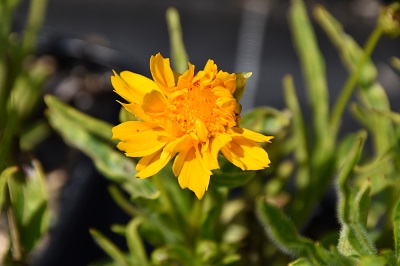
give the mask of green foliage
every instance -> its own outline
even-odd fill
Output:
[[[45,121],[38,121],[32,117],[42,98],[42,85],[54,70],[52,59],[47,57],[35,58],[32,54],[36,46],[38,32],[45,16],[47,1],[43,0],[30,1],[27,22],[21,34],[17,35],[13,31],[14,14],[20,1],[16,0],[2,0],[0,6],[0,144],[0,208],[2,215],[1,235],[8,237],[8,241],[2,242],[3,248],[7,253],[0,255],[0,265],[27,265],[30,259],[30,255],[49,228],[50,210],[48,206],[47,187],[44,173],[39,162],[35,160],[20,160],[25,156],[24,152],[29,152],[42,140],[48,135],[48,127]]]
[[[132,198],[140,197],[151,198],[156,198],[159,194],[156,188],[147,180],[141,180],[133,178],[135,171],[135,166],[134,162],[113,148],[115,143],[111,141],[111,125],[107,123],[84,114],[73,108],[61,102],[52,96],[45,96],[45,102],[49,108],[48,115],[49,121],[52,127],[59,132],[66,142],[72,146],[77,148],[93,159],[96,167],[104,176],[120,184],[130,194]]]
[[[9,248],[9,259],[15,263],[27,263],[27,255],[31,252],[47,230],[49,225],[50,211],[48,208],[48,202],[47,189],[44,174],[38,161],[33,161],[31,166],[25,170],[25,175],[16,167],[10,167],[5,169],[0,175],[1,197],[1,203],[7,210],[7,216],[9,227],[10,240],[11,244]]]
[[[184,73],[188,68],[188,56],[186,52],[184,44],[182,35],[182,31],[180,21],[180,17],[178,11],[174,8],[169,8],[166,12],[166,17],[170,39],[171,53],[173,68],[179,73]]]

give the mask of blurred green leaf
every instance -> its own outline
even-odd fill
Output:
[[[248,112],[241,118],[240,122],[240,126],[266,135],[270,134],[275,136],[284,134],[290,124],[289,114],[280,111],[270,107],[256,107]]]
[[[11,166],[13,167],[9,167],[2,171],[0,175],[0,211],[2,210],[3,204],[5,201],[6,194],[6,190],[7,180],[11,178],[18,170],[19,169],[15,166]]]
[[[352,75],[348,81],[352,79],[360,88],[358,96],[365,107],[370,109],[374,108],[382,111],[386,111],[390,110],[390,105],[385,91],[377,80],[377,71],[369,56],[379,39],[382,32],[378,27],[373,31],[366,44],[365,49],[362,49],[350,36],[346,34],[338,21],[334,18],[322,7],[318,6],[314,12],[316,19],[334,44],[340,55],[344,64]],[[371,130],[373,136],[374,146],[378,156],[395,144],[393,142],[395,133],[393,127],[388,119],[383,119],[375,114],[372,114],[365,119],[360,120]],[[341,96],[346,92],[344,88]],[[336,109],[335,105],[333,117],[337,108]],[[359,65],[364,63],[360,69]],[[346,102],[340,104],[347,104],[347,99]],[[337,104],[341,101],[339,99]]]
[[[199,257],[203,265],[208,265],[212,263],[216,258],[219,254],[220,251],[216,242],[211,240],[203,240],[199,242],[198,243],[196,247],[196,256]]]
[[[19,173],[15,172],[15,174],[9,177],[7,181],[10,197],[11,204],[14,211],[16,220],[20,234],[20,241],[25,251],[28,252],[33,249],[36,244],[47,230],[49,223],[49,210],[47,207],[47,189],[45,185],[45,179],[44,174],[38,161],[32,161],[32,167],[26,167],[26,179]]]
[[[391,60],[391,65],[397,69],[399,72],[400,70],[400,58],[394,57],[392,57]]]
[[[288,266],[312,266],[314,265],[309,262],[309,261],[304,258],[298,258],[300,259],[296,259],[296,260],[289,263]]]
[[[151,258],[153,265],[186,265],[199,266],[201,265],[197,258],[192,253],[187,246],[177,245],[170,245],[156,249],[152,253]]]
[[[28,63],[32,65],[30,65],[27,71],[24,71],[19,74],[16,79],[9,100],[9,105],[14,107],[17,113],[19,120],[24,121],[22,120],[28,118],[40,103],[40,100],[42,96],[42,86],[44,82],[54,71],[54,64],[53,60],[48,57],[44,57]]]
[[[30,250],[34,248],[36,244],[47,230],[49,225],[50,211],[48,208],[48,195],[45,176],[44,172],[38,160],[32,160],[32,168],[26,168],[26,175],[27,181],[24,187],[24,213],[23,228],[21,229],[22,243],[26,250]]]
[[[234,92],[234,98],[238,101],[241,99],[245,91],[247,80],[248,79],[252,76],[252,72],[238,72],[240,73],[236,73],[236,88]]]
[[[360,262],[357,264],[360,266],[383,266],[387,265],[387,262],[385,258],[383,257],[371,255],[369,256],[362,256]]]
[[[188,69],[188,56],[186,52],[183,40],[179,13],[176,8],[167,8],[166,14],[166,18],[168,26],[169,35],[170,41],[171,53],[173,68],[176,71],[182,74]]]
[[[284,92],[286,104],[291,112],[292,116],[293,124],[293,136],[296,140],[295,155],[296,161],[298,165],[298,168],[296,176],[296,183],[299,190],[303,190],[309,185],[311,176],[310,175],[308,151],[308,145],[306,136],[306,132],[301,110],[299,105],[294,86],[292,76],[285,76],[283,81],[284,85]]]
[[[48,117],[50,124],[63,138],[66,143],[80,150],[90,157],[94,162],[97,169],[108,178],[120,184],[126,191],[130,193],[132,198],[142,197],[152,199],[157,198],[159,194],[158,190],[151,184],[149,180],[140,180],[133,177],[136,174],[134,161],[114,149],[106,142],[98,137],[104,138],[108,135],[111,139],[111,125],[83,114],[76,110],[60,102],[53,97],[46,96],[45,100],[49,107]],[[108,132],[97,133],[95,132],[106,130]]]
[[[210,184],[229,188],[233,188],[242,186],[247,183],[256,176],[256,172],[254,171],[243,171],[239,172],[227,173],[220,169],[216,169],[218,170],[213,170],[213,174],[210,181]]]
[[[122,251],[106,237],[101,233],[94,229],[93,228],[89,229],[89,231],[92,236],[99,246],[113,259],[121,266],[129,266],[131,265],[127,259]]]
[[[50,135],[51,131],[51,130],[48,124],[43,120],[39,120],[30,125],[21,132],[20,143],[19,143],[21,150],[26,151],[30,151],[38,144]]]
[[[126,228],[126,236],[128,248],[130,252],[130,255],[134,257],[137,265],[142,266],[150,265],[147,256],[145,248],[143,244],[143,241],[140,236],[138,231],[138,227],[143,221],[139,218],[133,218],[128,224]]]
[[[328,123],[328,111],[329,107],[327,86],[324,59],[319,50],[313,29],[308,17],[305,6],[302,0],[292,0],[289,15],[289,21],[294,43],[301,63],[303,74],[312,109],[313,119],[313,124],[315,131],[316,144],[315,148],[317,153],[323,158],[326,152],[325,147],[330,144],[328,143],[333,141],[330,137]]]
[[[137,120],[136,116],[129,112],[123,107],[120,108],[119,116],[119,120],[121,123],[129,121],[138,121],[138,118]]]
[[[399,200],[396,205],[394,209],[393,220],[394,241],[394,246],[395,254],[400,262],[400,200]]]
[[[36,0],[30,2],[29,12],[27,22],[22,41],[22,53],[25,55],[32,53],[37,44],[38,32],[46,16],[46,12],[47,0]]]
[[[51,113],[52,114],[62,118],[69,121],[70,123],[74,123],[78,125],[80,129],[87,131],[94,135],[110,142],[112,137],[112,125],[108,123],[83,113],[73,108],[62,102],[55,97],[50,95],[46,95],[44,99]],[[112,143],[117,143],[117,140]]]
[[[110,185],[108,188],[108,190],[115,203],[124,211],[129,215],[133,217],[139,214],[139,212],[133,204],[127,200],[125,196],[122,192],[118,187],[114,185]]]
[[[222,258],[221,265],[226,266],[237,266],[242,264],[240,264],[241,256],[239,254],[228,254]]]

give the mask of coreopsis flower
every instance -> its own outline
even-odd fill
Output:
[[[181,75],[174,73],[171,68],[169,59],[158,54],[150,58],[150,68],[153,80],[147,78],[141,75],[127,71],[118,74],[114,72],[111,81],[116,92],[129,103],[121,103],[125,109],[142,121],[128,121],[114,127],[112,131],[114,139],[120,140],[117,147],[130,157],[142,157],[138,162],[136,167],[137,173],[135,177],[146,178],[158,173],[170,160],[174,159],[172,170],[182,188],[190,188],[200,200],[208,187],[212,170],[219,168],[218,155],[220,151],[230,162],[243,170],[259,170],[269,166],[270,162],[267,152],[256,142],[269,142],[273,137],[264,135],[239,127],[238,123],[241,106],[233,95],[236,88],[236,75],[219,70],[213,60],[208,60],[203,70],[195,74],[193,65],[189,63],[189,69]]]

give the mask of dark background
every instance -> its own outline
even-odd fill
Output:
[[[80,110],[113,123],[117,123],[119,106],[114,100],[118,98],[112,91],[109,81],[112,69],[119,71],[126,69],[149,76],[149,57],[159,52],[169,58],[169,43],[165,12],[168,7],[175,6],[180,12],[185,44],[190,60],[199,70],[208,59],[213,59],[220,69],[230,72],[253,71],[253,76],[243,99],[248,99],[243,103],[245,111],[254,106],[268,105],[280,109],[284,108],[281,80],[285,74],[293,74],[299,98],[307,115],[307,110],[300,69],[291,39],[287,19],[289,1],[273,1],[205,0],[201,1],[141,0],[49,0],[46,18],[40,35],[37,53],[41,55],[53,55],[57,62],[57,72],[47,84],[44,92],[54,94]],[[124,241],[110,232],[109,228],[112,223],[126,223],[129,218],[121,212],[108,196],[106,180],[96,172],[90,160],[77,151],[68,149],[59,137],[53,136],[37,147],[37,155],[43,163],[46,170],[64,169],[68,175],[67,180],[57,199],[59,208],[57,219],[51,229],[47,243],[35,257],[33,265],[86,265],[104,254],[94,243],[88,232],[88,228],[93,227],[103,232],[115,242],[124,247]],[[366,0],[332,1],[305,1],[309,7],[318,2],[325,6],[343,25],[346,31],[361,44],[365,42],[375,23],[382,1]],[[390,56],[400,56],[399,41],[383,37],[372,56],[378,68],[380,81],[387,91],[394,110],[399,110],[400,90],[400,78],[388,64]],[[318,43],[325,58],[331,105],[336,98],[346,79],[347,75],[335,50],[320,28],[315,25]],[[15,27],[20,30],[25,22],[29,1],[23,1],[17,13]],[[357,125],[349,115],[345,115],[343,125],[344,131],[352,131]]]

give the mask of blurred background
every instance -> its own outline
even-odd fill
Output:
[[[289,1],[267,0],[220,0],[216,1],[128,0],[49,0],[45,20],[40,34],[36,54],[53,56],[56,71],[46,84],[43,94],[52,94],[84,112],[114,124],[118,123],[119,104],[114,100],[118,99],[110,84],[111,68],[118,72],[126,69],[149,77],[149,57],[160,52],[166,57],[170,57],[168,32],[165,17],[165,10],[172,5],[180,12],[184,40],[190,61],[200,70],[208,59],[213,59],[220,69],[230,72],[251,71],[253,75],[248,84],[242,103],[245,111],[255,106],[270,106],[280,109],[284,108],[284,102],[281,82],[284,75],[289,73],[293,75],[306,118],[307,110],[298,60],[292,43],[287,21]],[[93,227],[103,232],[112,240],[124,249],[124,241],[109,231],[112,223],[126,223],[129,219],[110,198],[107,191],[107,182],[95,169],[91,161],[78,151],[68,148],[58,135],[54,134],[39,145],[34,151],[49,176],[54,195],[52,207],[57,210],[57,217],[48,234],[34,258],[33,265],[86,265],[104,255],[91,238],[87,229]],[[305,1],[307,5],[322,4],[342,23],[345,30],[362,45],[374,27],[380,7],[385,1],[369,0],[332,0],[328,1]],[[386,91],[395,111],[400,100],[400,79],[388,65],[390,56],[400,56],[400,40],[390,40],[385,36],[379,43],[372,57],[378,68],[380,81]],[[332,45],[316,25],[316,32],[319,44],[326,61],[331,103],[336,98],[346,79],[347,73]],[[25,25],[30,1],[23,1],[15,16],[14,27],[17,32]],[[343,129],[348,132],[357,126],[349,115],[345,115]],[[43,117],[44,103],[35,115]]]

